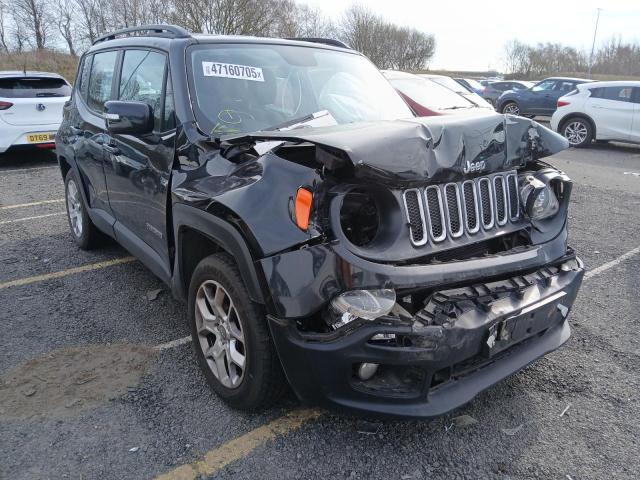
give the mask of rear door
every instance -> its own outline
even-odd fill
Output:
[[[143,135],[108,134],[105,144],[105,170],[110,203],[116,219],[116,235],[123,243],[141,240],[158,254],[166,266],[169,262],[166,214],[168,189],[174,156],[175,120],[172,85],[168,71],[167,57],[164,52],[142,49],[128,49],[124,51],[117,93],[118,100],[144,102],[152,106],[154,117],[154,130],[151,134]]]
[[[622,85],[620,86],[602,87],[591,89],[591,94],[585,103],[585,109],[587,114],[594,119],[596,125],[597,139],[603,139],[628,140],[630,139],[634,116],[635,105],[632,101],[632,93],[633,87]]]

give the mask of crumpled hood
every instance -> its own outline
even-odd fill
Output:
[[[261,132],[257,134],[240,136],[224,140],[235,144],[250,140],[278,140],[311,142],[317,146],[316,159],[330,170],[342,166],[347,159],[353,164],[355,177],[379,181],[390,184],[405,185],[453,181],[470,174],[493,172],[522,166],[533,160],[552,155],[567,148],[570,144],[563,137],[532,120],[516,116],[486,113],[478,116],[443,116],[354,124],[320,128],[307,128],[277,132]]]

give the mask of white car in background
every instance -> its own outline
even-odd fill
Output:
[[[573,147],[584,147],[589,145],[592,140],[601,141],[613,140],[627,142],[640,143],[640,81],[606,81],[580,84],[573,90],[566,95],[559,98],[557,102],[557,109],[551,119],[551,128],[564,136]]]
[[[475,92],[470,91],[452,78],[447,76],[434,74],[415,74],[419,77],[430,80],[443,86],[457,93],[481,108],[488,108],[493,109],[493,106]]]
[[[29,71],[0,71],[0,154],[10,149],[25,147],[54,148],[55,135],[62,120],[62,111],[64,103],[69,100],[72,88],[63,77],[54,73],[49,73]]]

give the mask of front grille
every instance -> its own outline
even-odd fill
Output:
[[[421,192],[417,189],[411,189],[405,191],[403,194],[404,201],[410,233],[412,243],[417,246],[423,245],[427,242],[427,238],[424,220],[424,211]]]
[[[486,231],[505,225],[508,221],[515,222],[520,218],[520,212],[517,176],[513,171],[456,183],[449,183],[442,185],[432,185],[422,189],[415,188],[404,191],[403,196],[411,240],[415,246],[425,245],[430,239],[433,243],[443,242],[446,238],[455,239],[466,233],[473,236],[482,228]]]

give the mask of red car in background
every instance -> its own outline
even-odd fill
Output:
[[[417,116],[428,116],[467,113],[492,112],[492,107],[484,102],[475,102],[436,82],[413,74],[397,71],[383,70],[382,73],[413,110]]]

